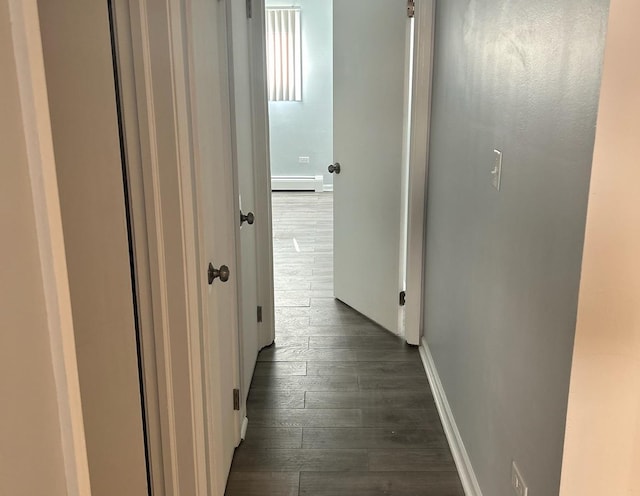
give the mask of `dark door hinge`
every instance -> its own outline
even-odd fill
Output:
[[[399,294],[399,304],[400,306],[404,306],[406,302],[406,293],[405,291],[401,291]]]
[[[252,0],[246,0],[246,14],[248,19],[251,19],[252,17]]]
[[[409,18],[413,18],[415,15],[415,0],[408,0],[407,5],[407,15]]]
[[[236,412],[240,410],[240,393],[239,389],[233,389],[233,408]]]
[[[260,323],[263,321],[263,313],[262,306],[257,306],[257,322]]]

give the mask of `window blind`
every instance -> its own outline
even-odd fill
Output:
[[[300,8],[267,8],[266,13],[267,59],[267,69],[268,91],[270,101],[302,101],[301,36],[300,27]]]

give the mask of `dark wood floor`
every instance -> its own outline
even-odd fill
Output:
[[[333,298],[332,267],[332,194],[273,193],[276,318],[276,344],[260,353],[248,401],[249,426],[246,439],[236,451],[227,489],[226,496],[460,496],[464,495],[437,413],[417,350]]]

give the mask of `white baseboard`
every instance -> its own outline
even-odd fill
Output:
[[[458,429],[431,354],[425,339],[423,337],[419,350],[428,378],[431,389],[440,417],[466,496],[483,496],[467,452]]]
[[[246,436],[248,425],[248,418],[245,416],[242,423],[241,430],[241,439],[244,440]]]
[[[271,187],[272,191],[285,190],[310,191],[323,192],[324,188],[322,175],[318,175],[314,176],[272,176],[271,181]]]
[[[334,185],[332,184],[324,184],[323,189],[324,192],[333,192],[334,190]]]

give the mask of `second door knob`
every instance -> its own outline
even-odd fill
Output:
[[[246,222],[250,225],[254,224],[255,218],[254,214],[251,212],[246,213],[248,214],[243,214],[242,210],[241,212],[240,210],[240,225],[242,226],[244,222]]]

